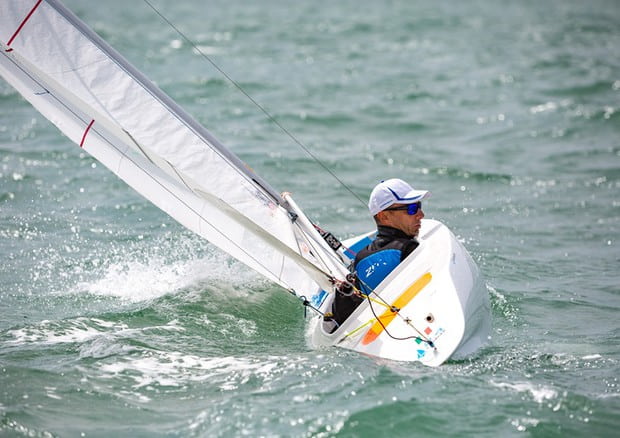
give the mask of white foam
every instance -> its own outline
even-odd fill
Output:
[[[51,321],[45,320],[33,326],[8,331],[7,334],[13,336],[14,340],[6,341],[10,345],[35,344],[44,344],[48,345],[68,343],[84,344],[97,338],[102,337],[129,336],[138,331],[150,330],[154,328],[172,330],[184,330],[178,326],[178,321],[172,321],[165,326],[155,327],[148,327],[137,329],[129,329],[126,324],[118,323],[92,318],[79,317],[71,321]]]
[[[519,392],[523,392],[530,393],[533,398],[537,403],[541,403],[545,401],[545,400],[549,400],[557,397],[557,392],[550,388],[539,385],[537,386],[531,383],[527,382],[507,383],[503,382],[499,382],[489,381],[494,386],[500,388],[505,388],[513,390]]]
[[[535,418],[519,418],[521,419],[516,419],[511,421],[511,424],[520,432],[525,432],[528,428],[529,427],[536,427],[540,422],[541,421]]]
[[[57,388],[55,387],[44,387],[46,394],[49,398],[52,398],[58,400],[62,400],[62,397],[57,394],[56,393]]]
[[[126,329],[127,325],[117,324],[96,319],[78,318],[70,322],[54,322],[46,320],[42,321],[37,325],[32,327],[27,327],[8,331],[8,334],[14,337],[14,340],[6,342],[9,344],[19,344],[34,343],[49,344],[72,343],[83,343],[101,335],[105,331],[101,329],[109,330],[112,326],[116,329]]]
[[[591,354],[582,357],[583,360],[594,360],[601,359],[602,357],[602,355],[598,354]]]
[[[158,298],[164,295],[205,282],[220,282],[227,284],[243,282],[250,283],[260,281],[254,273],[239,263],[232,261],[226,256],[218,252],[205,257],[186,260],[169,261],[161,257],[150,257],[148,261],[130,260],[113,263],[106,267],[102,277],[95,281],[79,283],[78,287],[80,291],[100,296],[115,297],[132,302],[140,302]],[[237,294],[247,288],[232,287],[227,293]]]
[[[104,276],[91,284],[83,283],[78,286],[87,292],[95,295],[119,297],[132,302],[137,302],[155,298],[188,285],[193,281],[193,276],[189,274],[192,266],[179,262],[168,265],[155,261],[147,264],[135,261],[123,263],[115,263],[109,266]]]
[[[192,382],[208,381],[223,390],[236,390],[238,386],[248,382],[251,377],[259,376],[265,382],[271,381],[274,372],[284,369],[281,358],[269,358],[265,360],[260,360],[243,357],[222,357],[208,358],[176,352],[148,351],[142,357],[132,358],[124,357],[119,362],[103,364],[101,368],[104,378],[117,378],[122,375],[135,381],[133,388],[139,388],[152,385],[179,387]],[[285,361],[290,365],[290,360]]]

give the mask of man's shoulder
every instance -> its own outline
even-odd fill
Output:
[[[384,250],[393,249],[401,251],[402,255],[401,260],[408,256],[419,244],[416,239],[406,235],[402,231],[390,227],[380,226],[378,229],[378,234],[375,240],[370,244],[358,252],[355,258],[354,264],[357,265],[358,262],[372,254]]]
[[[402,251],[406,247],[407,247],[410,240],[406,238],[396,237],[389,239],[383,238],[379,236],[370,244],[358,252],[356,255],[354,263],[357,264],[361,260],[375,253],[386,250],[397,250]]]

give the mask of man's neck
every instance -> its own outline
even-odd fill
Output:
[[[405,232],[401,230],[388,225],[378,225],[377,228],[378,232],[378,236],[393,238],[406,238],[410,239],[415,236],[408,236]]]

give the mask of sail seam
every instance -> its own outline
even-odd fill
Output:
[[[181,172],[171,163],[167,160],[164,161],[171,167],[171,168],[175,173],[181,181],[187,188],[189,190],[193,192],[194,193],[196,193],[192,187],[186,182]]]
[[[149,154],[147,154],[143,147],[139,144],[131,134],[126,130],[122,128],[121,127],[122,130],[129,138],[140,151],[149,161],[155,165],[154,161],[152,159]]]

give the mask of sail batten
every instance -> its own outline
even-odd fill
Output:
[[[329,280],[334,274],[333,268],[321,262],[317,252],[304,251],[299,245],[299,234],[304,232],[291,219],[282,197],[166,95],[68,10],[56,0],[39,1],[28,13],[28,2],[21,0],[3,0],[0,4],[0,39],[11,42],[11,47],[2,43],[3,54],[0,58],[0,74],[42,113],[72,140],[144,196],[183,225],[211,242],[269,279],[288,289],[307,295],[319,285],[329,288]],[[4,32],[20,27],[20,31],[9,37]]]

